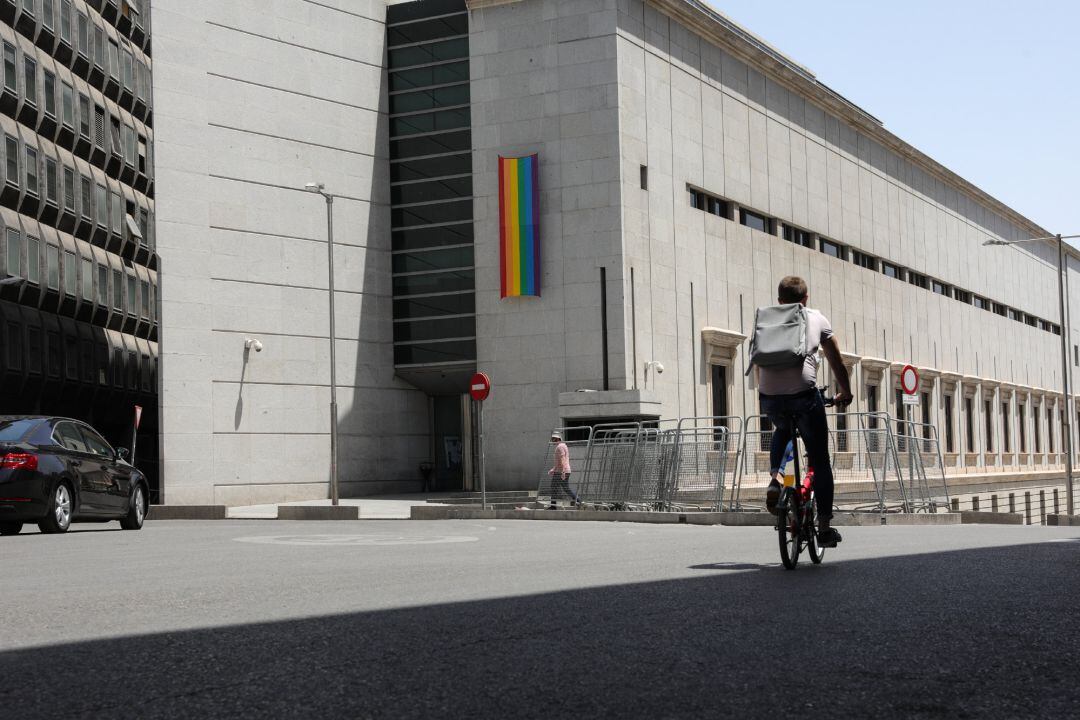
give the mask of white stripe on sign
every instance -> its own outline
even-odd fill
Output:
[[[485,385],[481,384],[475,384],[471,386],[471,390],[478,391],[483,390],[485,389]]]

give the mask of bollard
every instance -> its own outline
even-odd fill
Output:
[[[992,494],[990,499],[991,501],[991,512],[997,513],[999,509],[998,506],[998,497],[996,494]]]
[[[1045,491],[1040,489],[1039,494],[1040,516],[1040,524],[1045,525],[1046,523],[1046,512]]]
[[[1055,488],[1053,491],[1053,511],[1055,515],[1059,513],[1059,490]]]
[[[951,499],[951,507],[953,512],[960,512],[960,499],[955,497]]]
[[[1032,517],[1031,510],[1031,495],[1030,491],[1025,491],[1024,495],[1025,505],[1025,524],[1030,525]]]
[[[1009,513],[1016,513],[1015,504],[1015,497],[1014,493],[1009,493],[1008,498]]]
[[[977,495],[972,497],[972,510],[976,512],[980,510],[980,500]]]

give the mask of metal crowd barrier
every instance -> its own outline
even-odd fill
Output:
[[[613,510],[763,510],[765,489],[769,482],[769,449],[774,430],[764,416],[738,417],[690,417],[655,423],[621,423],[559,429],[570,451],[571,475],[569,483],[583,507]],[[949,500],[940,445],[935,427],[906,421],[901,424],[886,413],[852,412],[829,414],[829,446],[835,482],[835,504],[840,510],[881,512],[933,512],[948,508]],[[537,494],[539,503],[572,499],[561,492],[552,497],[553,444],[549,444]]]

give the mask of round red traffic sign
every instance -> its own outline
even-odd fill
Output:
[[[919,376],[916,368],[911,365],[905,365],[901,371],[900,378],[901,387],[905,393],[911,395],[917,393],[919,386]]]
[[[472,377],[470,381],[470,394],[473,399],[477,401],[484,401],[488,396],[491,389],[491,380],[485,373],[477,372]]]

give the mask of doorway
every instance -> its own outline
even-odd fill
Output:
[[[433,397],[432,409],[433,415],[432,431],[433,431],[435,471],[435,489],[441,491],[454,491],[463,489],[463,454],[465,450],[465,436],[463,425],[461,395],[440,395]]]

